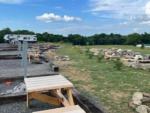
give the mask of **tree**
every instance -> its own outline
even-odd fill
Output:
[[[4,36],[7,34],[11,34],[12,32],[9,28],[5,28],[5,29],[0,30],[0,43],[3,43],[4,41]]]
[[[142,43],[146,44],[150,44],[150,34],[146,33],[142,34],[141,33],[142,40],[141,38]]]
[[[43,35],[39,33],[37,33],[36,36],[37,36],[37,40],[40,42],[44,42],[46,40],[43,39]]]
[[[69,35],[68,36],[68,40],[74,45],[86,45],[86,38],[78,34],[73,34],[75,35],[71,34]]]
[[[35,33],[31,31],[27,30],[17,30],[12,32],[14,33],[12,34],[23,34],[34,35]]]
[[[139,43],[142,44],[150,44],[150,34],[148,33],[141,34],[135,33],[127,35],[115,34],[114,33],[108,34],[103,33],[99,34],[95,34],[90,36],[84,36],[77,34],[71,34],[67,36],[65,36],[57,34],[52,34],[47,32],[41,33],[36,33],[32,31],[26,30],[18,30],[12,31],[8,28],[6,28],[1,30],[0,31],[0,43],[4,42],[4,38],[3,40],[4,35],[9,34],[29,34],[33,35],[36,34],[37,36],[38,41],[49,42],[59,42],[72,43],[74,45],[123,45],[125,44],[130,45],[134,45]]]
[[[142,38],[140,34],[136,33],[135,33],[128,35],[128,36],[126,40],[126,44],[133,45],[135,45],[142,42]]]

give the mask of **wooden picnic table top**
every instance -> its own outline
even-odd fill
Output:
[[[84,110],[77,105],[76,106],[72,106],[60,108],[56,108],[56,109],[41,111],[35,112],[32,113],[86,113]]]
[[[52,76],[47,76],[37,77],[27,78],[23,79],[25,80],[26,87],[26,91],[28,92],[32,92],[45,91],[57,89],[66,88],[72,88],[73,86],[73,84],[63,76],[61,75],[56,75]]]

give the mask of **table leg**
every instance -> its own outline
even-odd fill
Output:
[[[68,100],[71,106],[75,104],[74,103],[72,92],[72,88],[68,88],[70,89],[67,89]]]
[[[30,105],[30,104],[32,97],[31,93],[27,93],[27,100],[26,98],[27,102],[27,106],[29,109]]]
[[[27,107],[29,107],[29,94],[27,92],[27,100],[26,98],[27,103]]]

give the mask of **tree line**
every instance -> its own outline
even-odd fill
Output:
[[[71,34],[67,36],[60,35],[56,34],[52,34],[47,32],[41,33],[36,33],[32,31],[26,30],[19,30],[13,31],[9,28],[5,28],[5,29],[0,30],[0,43],[3,43],[4,41],[3,37],[4,37],[5,34],[30,34],[37,35],[37,38],[39,42],[57,42],[72,43],[74,45],[128,45],[145,44],[150,44],[150,34],[148,33],[138,34],[140,33],[133,33],[128,35],[114,34],[115,33],[107,34],[103,33],[99,34],[97,34],[90,36],[84,36],[77,34]]]

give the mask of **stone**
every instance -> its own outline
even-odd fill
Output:
[[[148,113],[148,106],[144,105],[141,105],[137,107],[136,110],[138,113]]]
[[[143,93],[139,92],[135,92],[137,93],[134,93],[132,98],[133,104],[137,105],[141,105],[142,104],[141,100],[143,99]]]

